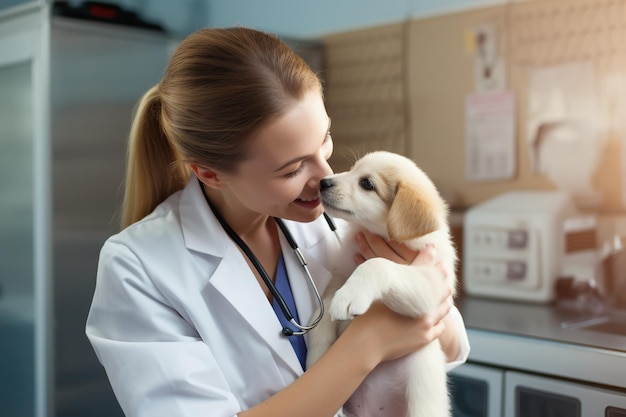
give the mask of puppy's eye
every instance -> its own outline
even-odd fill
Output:
[[[371,191],[375,190],[375,186],[373,181],[369,178],[361,178],[359,181],[359,186],[365,190],[367,191]]]

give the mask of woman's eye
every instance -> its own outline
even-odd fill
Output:
[[[301,173],[304,168],[302,163],[297,169],[284,175],[284,178],[291,178],[296,176]]]
[[[375,190],[375,186],[373,181],[369,178],[362,178],[359,180],[359,184],[361,188],[367,191],[371,191]]]

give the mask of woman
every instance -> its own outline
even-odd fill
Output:
[[[142,97],[131,132],[122,225],[123,231],[107,240],[101,252],[96,288],[86,330],[126,416],[246,416],[333,416],[377,363],[403,356],[439,338],[452,366],[466,360],[467,339],[458,311],[450,306],[450,294],[441,294],[441,306],[434,316],[410,320],[378,304],[352,323],[323,357],[304,373],[307,335],[283,336],[284,316],[261,276],[264,270],[271,281],[282,280],[281,294],[293,308],[298,323],[309,323],[317,306],[315,294],[275,218],[281,218],[297,242],[320,293],[331,278],[326,255],[337,248],[337,240],[324,221],[319,196],[319,180],[332,172],[327,163],[333,148],[320,82],[307,65],[276,37],[247,28],[203,29],[187,37],[175,51],[161,82]],[[419,264],[433,262],[432,253],[417,253],[369,234],[359,234],[357,262],[379,255],[398,262]],[[227,234],[229,227],[242,242],[239,247]],[[244,256],[244,245],[254,255]]]

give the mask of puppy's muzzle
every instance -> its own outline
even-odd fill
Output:
[[[320,180],[320,191],[322,191],[322,192],[334,186],[336,184],[335,183],[332,179],[326,178]]]
[[[332,179],[328,178],[320,179],[320,192],[323,206],[326,210],[330,210],[331,213],[344,212],[348,212],[342,209],[337,206],[339,202],[340,198],[337,187],[335,189],[336,182]]]

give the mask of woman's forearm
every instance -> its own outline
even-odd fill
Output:
[[[241,417],[332,417],[344,404],[372,370],[380,363],[384,361],[397,359],[422,348],[441,336],[444,327],[436,323],[444,319],[425,317],[411,318],[396,313],[381,303],[374,303],[365,314],[355,317],[347,328],[323,356],[301,376],[289,386],[260,404],[240,414]]]
[[[453,315],[449,314],[442,320],[445,326],[445,329],[439,339],[442,350],[443,350],[447,360],[447,362],[451,362],[457,359],[460,352],[460,343],[457,326],[455,324],[452,316]]]
[[[267,400],[248,410],[239,414],[240,417],[332,417],[342,406],[376,365],[378,361],[369,348],[366,340],[360,340],[358,332],[351,332],[349,327],[345,332],[317,362],[293,383]]]

